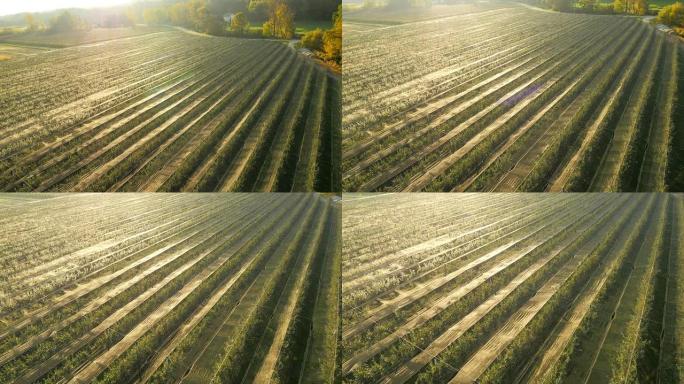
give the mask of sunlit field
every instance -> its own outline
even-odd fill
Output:
[[[293,49],[287,42],[210,36],[186,30],[138,27],[82,30],[53,34],[39,32],[7,37],[11,44],[0,44],[0,173],[0,191],[334,191],[340,188],[339,140],[340,120],[340,81],[338,76]]]
[[[684,379],[684,248],[684,197],[680,194],[398,194],[343,194],[342,309],[342,379],[343,383],[681,383]]]
[[[0,194],[0,383],[207,383],[272,382],[332,383],[335,370],[339,321],[340,207],[333,199],[316,194]]]
[[[346,13],[344,33],[343,150],[343,189],[350,191],[684,191],[684,107],[684,45],[673,36],[660,32],[641,17],[605,16],[556,12],[508,2],[474,2],[451,6],[441,5],[419,10],[363,9]]]

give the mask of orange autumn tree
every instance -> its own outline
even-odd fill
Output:
[[[290,39],[294,36],[295,28],[294,20],[295,16],[293,12],[284,0],[252,0],[249,7],[251,11],[260,10],[265,10],[265,11],[269,19],[263,24],[262,35],[285,39]]]
[[[340,4],[337,11],[333,16],[333,28],[325,32],[323,36],[323,50],[327,59],[339,63],[341,62],[342,48],[342,8]]]

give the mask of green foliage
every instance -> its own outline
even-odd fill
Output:
[[[294,35],[294,29],[295,31],[294,22],[294,13],[289,7],[286,3],[282,2],[277,5],[275,11],[275,17],[273,21],[274,29],[274,36],[286,39],[291,39]]]
[[[669,144],[668,153],[667,190],[672,191],[684,191],[684,168],[680,165],[684,163],[684,129],[676,129],[676,127],[682,127],[684,123],[684,50],[680,47],[676,51],[677,59],[677,63],[675,67],[675,74],[672,78],[679,79],[673,83],[675,98],[672,102],[674,111],[672,125],[669,131],[671,132],[671,140]]]
[[[284,0],[266,0],[257,2],[254,6],[250,5],[250,9],[258,10],[265,9],[268,19],[263,25],[262,32],[264,36],[286,39],[291,39],[294,35],[295,30],[294,21],[295,14],[290,8]]]
[[[66,32],[84,29],[89,28],[86,22],[78,16],[74,15],[67,11],[64,11],[59,15],[52,19],[50,23],[50,31],[55,33],[62,32]]]
[[[136,24],[135,23],[132,15],[127,12],[115,12],[111,13],[108,13],[103,16],[99,26],[106,28],[132,27]]]
[[[243,12],[238,12],[232,16],[231,21],[231,30],[235,32],[242,33],[246,32],[249,28],[249,23],[246,17]]]
[[[319,51],[323,49],[323,40],[324,32],[320,28],[316,28],[315,30],[305,33],[302,38],[302,45],[308,49],[313,50],[317,50]]]
[[[210,12],[207,0],[191,0],[184,2],[176,3],[170,6],[164,6],[144,9],[143,14],[143,19],[146,24],[155,25],[159,25],[170,24],[190,28],[199,32],[215,35],[222,35],[225,30],[225,22],[221,16]]]
[[[342,6],[340,5],[337,11],[333,16],[333,29],[325,32],[323,38],[323,48],[326,59],[340,63],[341,63],[342,47]]]
[[[30,32],[34,32],[44,28],[43,27],[43,26],[39,24],[39,22],[34,18],[32,14],[28,13],[25,16],[27,26],[27,30]]]
[[[266,15],[270,8],[274,6],[275,0],[250,0],[248,8],[250,12],[257,13],[261,13],[262,15]]]
[[[322,31],[319,27],[302,35],[302,45],[307,48],[313,51],[322,59],[336,65],[341,64],[342,44],[342,9],[340,5],[332,17],[333,27],[329,30]]]
[[[131,6],[127,12],[130,19],[150,25],[163,25],[168,24],[175,25],[214,35],[227,35],[226,26],[231,30],[231,35],[240,34],[248,34],[250,30],[250,20],[253,24],[262,25],[261,34],[266,37],[272,37],[286,39],[291,39],[295,33],[295,17],[304,20],[319,20],[330,17],[337,7],[337,3],[331,6],[330,0],[320,1],[314,0],[186,0],[185,1],[165,3],[153,3]],[[232,15],[231,25],[225,26],[224,16]]]
[[[633,13],[637,15],[645,15],[648,10],[648,5],[647,0],[636,0]]]
[[[640,15],[645,15],[648,10],[648,5],[647,0],[613,0],[613,11],[616,13],[620,13]]]
[[[163,8],[152,8],[144,10],[143,15],[143,19],[145,24],[152,25],[158,25],[165,24],[169,22],[169,15],[167,10]]]
[[[568,11],[572,9],[573,0],[546,0],[551,9],[558,11]]]
[[[377,8],[398,9],[421,8],[428,8],[432,6],[432,0],[365,0],[363,4],[363,8]]]
[[[664,7],[660,10],[657,16],[657,21],[660,23],[672,26],[684,27],[684,3],[679,2],[675,2],[675,3]]]
[[[578,3],[579,6],[583,9],[590,12],[593,11],[596,4],[596,0],[579,0]]]

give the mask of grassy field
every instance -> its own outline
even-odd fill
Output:
[[[295,35],[300,36],[307,32],[312,31],[316,29],[327,30],[331,29],[333,26],[331,21],[295,21]]]
[[[388,25],[411,23],[418,21],[425,21],[457,16],[467,15],[493,9],[500,8],[499,2],[464,2],[459,4],[451,5],[436,4],[428,8],[423,7],[403,8],[390,9],[381,7],[360,7],[357,9],[352,9],[345,14],[345,21],[351,22],[368,23],[377,23]]]
[[[318,194],[0,194],[0,264],[0,383],[131,383],[210,383],[269,382],[332,383],[336,368],[339,319],[340,204]]]
[[[650,0],[648,1],[649,9],[659,9],[665,6],[672,4],[676,2],[675,0]]]
[[[39,54],[44,53],[51,49],[49,48],[21,45],[2,43],[0,43],[0,62],[4,56],[4,60],[9,60],[17,58],[22,58]]]
[[[676,0],[648,0],[648,6],[650,10],[652,10],[656,11],[663,7],[664,6],[672,4],[676,2]],[[599,1],[600,7],[611,8],[613,4],[612,2],[606,1]],[[579,7],[579,3],[575,3],[575,7]]]
[[[295,20],[295,36],[299,37],[308,32],[319,28],[322,30],[327,30],[332,28],[332,21],[301,21]],[[262,26],[258,23],[253,24],[255,25],[250,25],[250,32],[252,33],[259,34],[262,30]]]
[[[396,11],[385,16],[377,10],[351,12],[345,16],[344,40],[343,149],[343,190],[350,191],[683,191],[684,164],[677,161],[684,148],[674,144],[684,131],[684,123],[676,112],[682,109],[682,61],[684,50],[681,45],[638,18],[560,13],[527,8],[516,3],[495,2],[485,5],[474,4],[454,6],[452,13],[428,11],[411,19],[409,14]]]
[[[88,30],[80,30],[60,33],[42,32],[22,33],[0,37],[0,42],[12,43],[18,45],[60,48],[94,43],[111,40],[128,38],[153,33],[166,32],[171,29],[164,27],[150,27],[141,26],[133,28],[96,28]]]
[[[342,234],[342,383],[596,383],[678,383],[684,381],[684,291],[681,278],[684,271],[684,195],[678,194],[344,194]]]
[[[55,50],[38,55],[1,62],[0,96],[0,191],[340,191],[339,139],[340,127],[340,79],[280,42],[206,36],[174,30],[166,31]]]

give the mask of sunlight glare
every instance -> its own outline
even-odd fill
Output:
[[[26,12],[40,12],[68,8],[97,8],[113,6],[125,4],[132,2],[132,0],[46,0],[24,0],[20,1],[12,0],[0,0],[0,16],[15,14]]]

